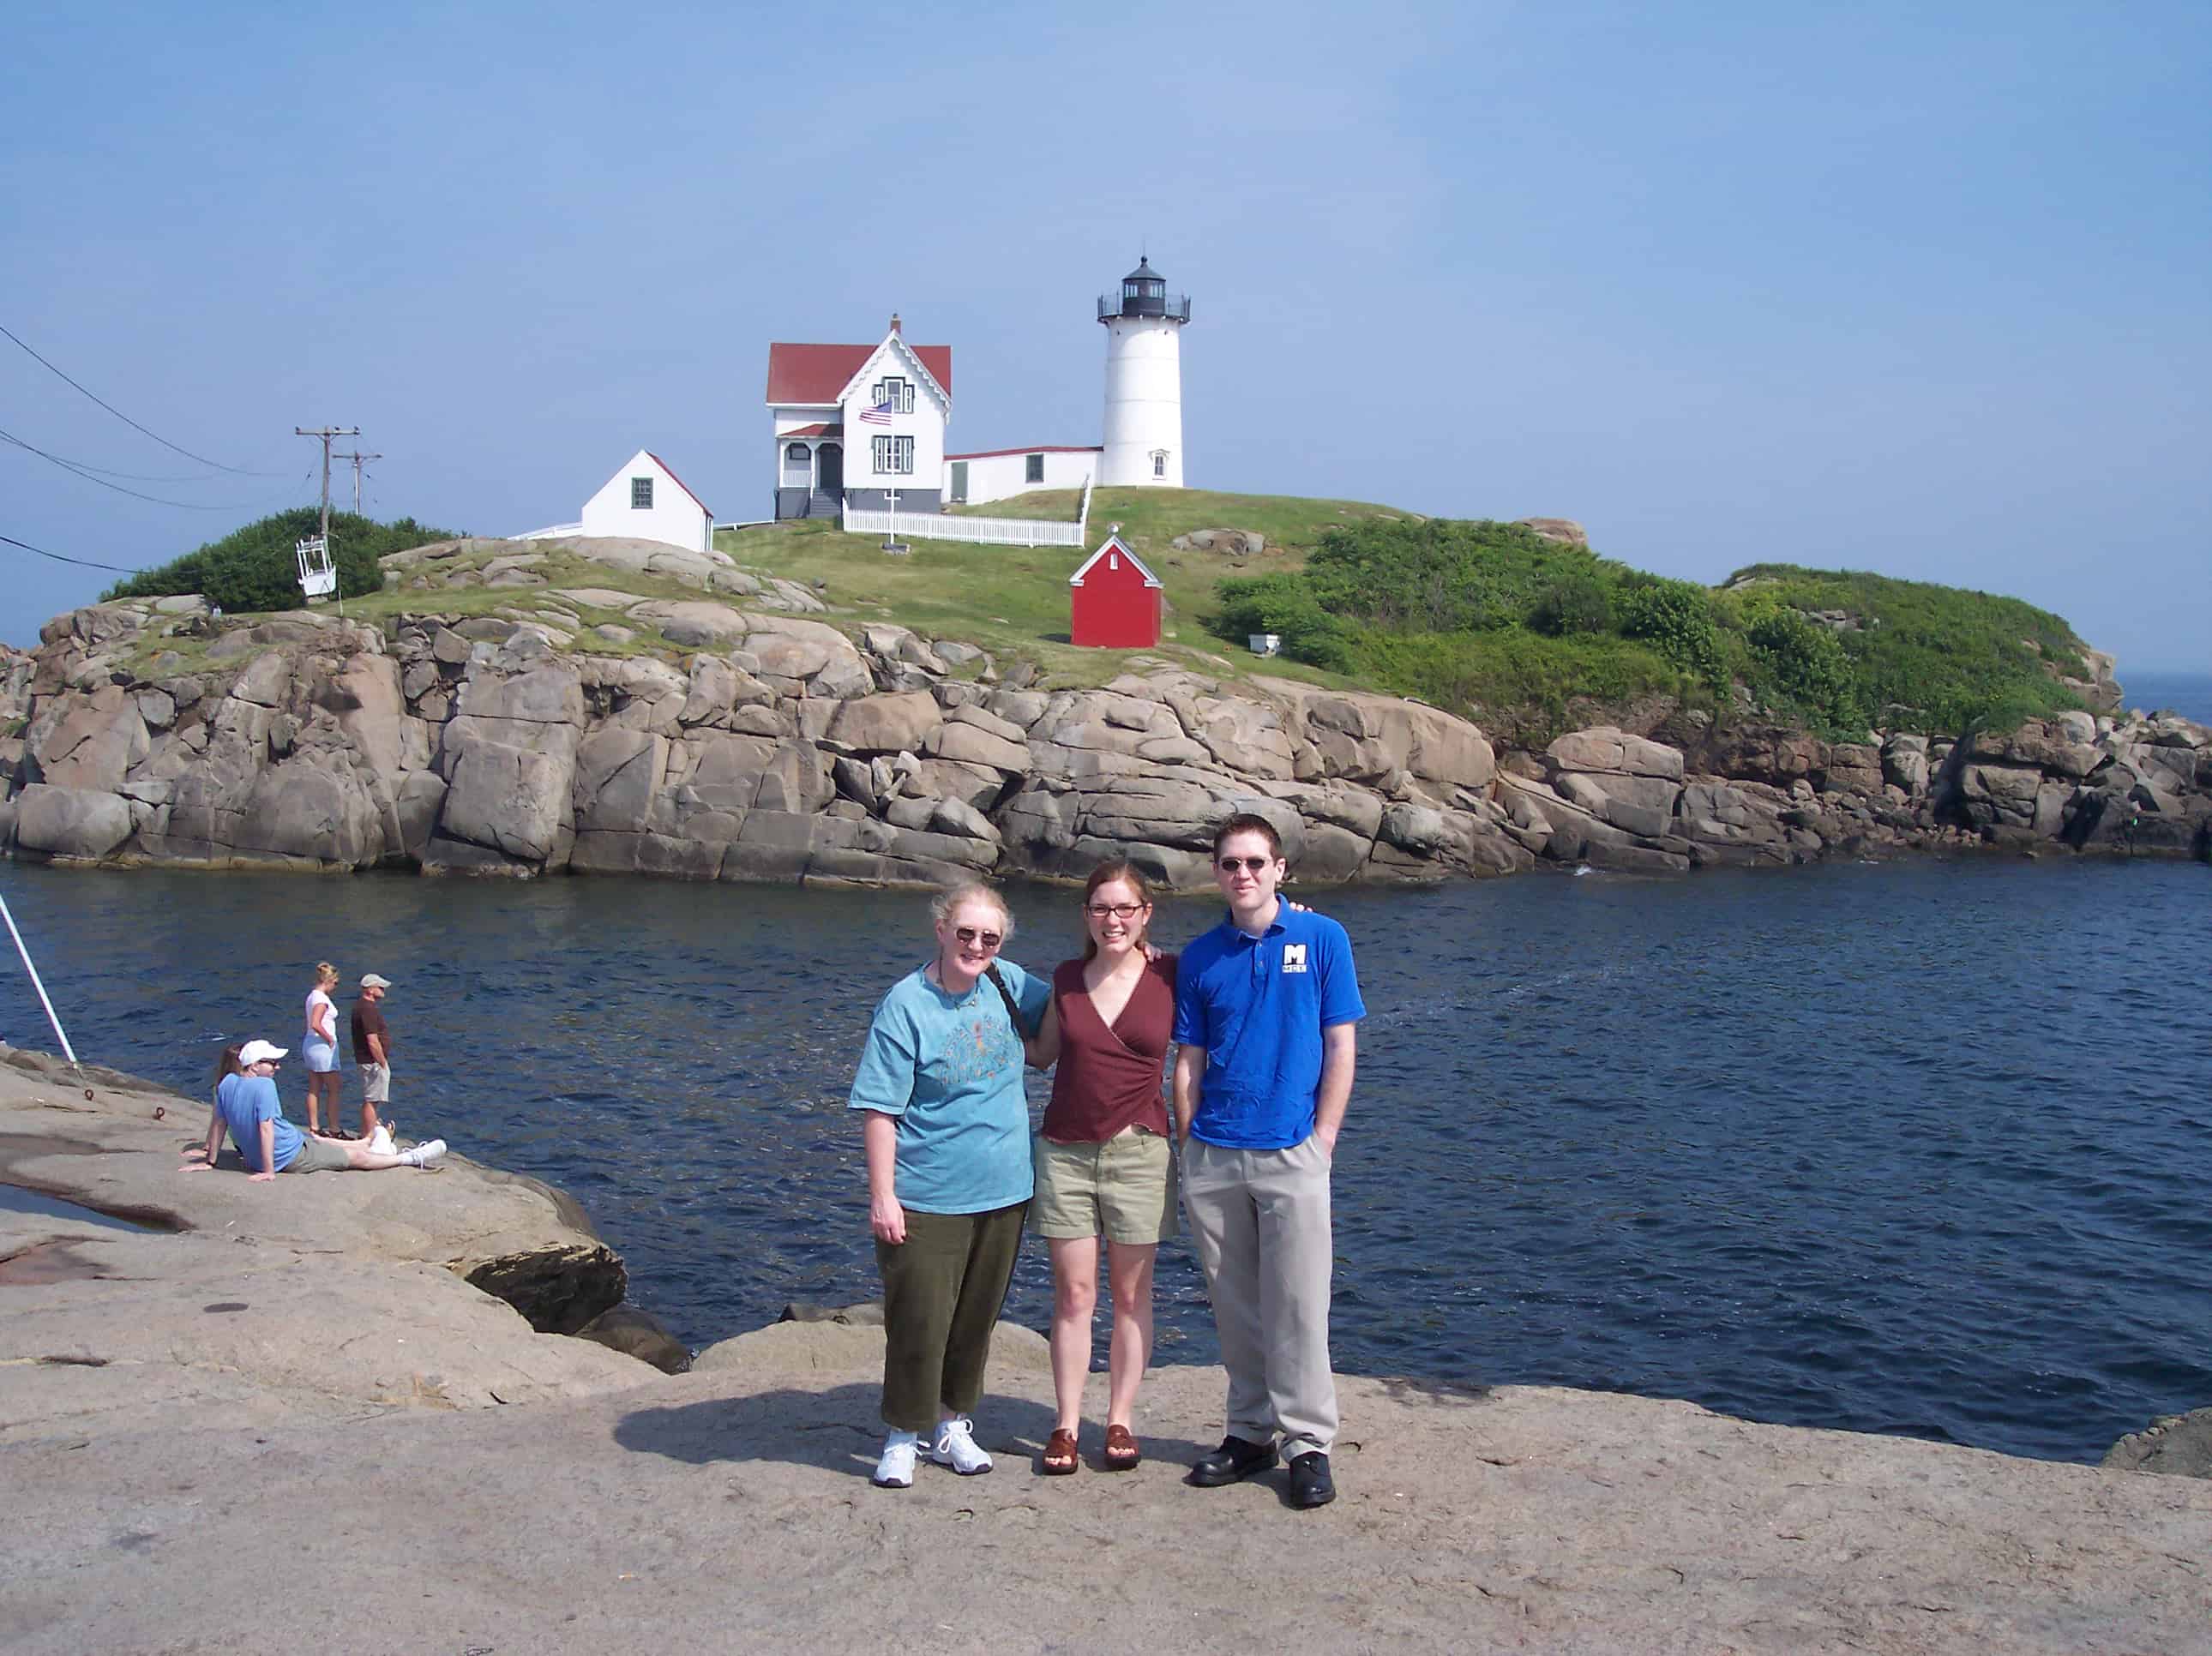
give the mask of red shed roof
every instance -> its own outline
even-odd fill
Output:
[[[1143,579],[1143,585],[1147,587],[1159,587],[1163,585],[1158,579],[1115,534],[1109,534],[1108,539],[1080,565],[1068,580],[1072,587],[1082,588],[1089,571],[1110,552],[1117,552]]]
[[[878,344],[836,344],[771,343],[766,399],[769,404],[826,404],[835,403],[846,385],[878,349]],[[951,349],[946,345],[909,346],[948,397],[951,394]]]

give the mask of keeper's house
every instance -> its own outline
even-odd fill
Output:
[[[875,346],[779,343],[770,344],[767,392],[775,447],[775,518],[837,517],[845,505],[882,511],[895,500],[899,511],[935,513],[943,504],[944,433],[951,414],[952,361],[950,346],[908,344],[895,313],[884,338]]]

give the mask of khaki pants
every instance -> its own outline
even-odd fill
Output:
[[[942,1215],[906,1210],[907,1240],[896,1246],[877,1240],[876,1250],[883,1283],[886,1343],[881,1417],[894,1429],[931,1434],[943,1411],[970,1415],[980,1400],[992,1335],[1009,1289],[1028,1203],[973,1215]]]
[[[1333,1254],[1328,1158],[1316,1137],[1284,1150],[1237,1150],[1188,1140],[1183,1172],[1183,1199],[1194,1241],[1206,1278],[1223,1361],[1229,1375],[1226,1431],[1249,1441],[1269,1443],[1279,1431],[1286,1456],[1329,1449],[1340,1422],[1328,1340]]]

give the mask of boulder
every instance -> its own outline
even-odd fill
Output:
[[[2212,1478],[2212,1408],[2203,1408],[2185,1413],[2157,1417],[2145,1430],[2121,1437],[2100,1463],[2105,1469]]]
[[[927,742],[944,720],[935,699],[927,692],[913,692],[862,695],[842,703],[830,728],[830,736],[850,752],[861,756],[898,752],[923,753]]]
[[[721,648],[744,640],[752,625],[744,614],[728,605],[708,601],[653,600],[635,604],[627,611],[630,618],[657,627],[671,641],[689,648]]]
[[[15,842],[22,847],[55,856],[91,860],[104,858],[120,847],[134,832],[130,803],[117,793],[93,789],[40,784],[31,784],[15,798]]]
[[[1599,726],[1559,737],[1546,750],[1553,765],[1562,772],[1614,772],[1680,781],[1684,773],[1683,755],[1678,750],[1609,726]]]
[[[1588,545],[1587,533],[1578,521],[1559,518],[1534,517],[1515,520],[1545,539],[1565,544],[1583,547]]]
[[[646,1362],[666,1374],[686,1373],[691,1363],[691,1353],[657,1318],[626,1302],[603,1312],[576,1331],[576,1338],[593,1342]]]
[[[987,767],[1006,774],[1025,774],[1031,767],[1031,753],[1027,744],[999,736],[976,724],[962,721],[948,721],[937,726],[926,739],[926,751],[933,758],[973,766]]]

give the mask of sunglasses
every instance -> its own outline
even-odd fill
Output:
[[[1002,934],[995,931],[980,931],[975,927],[963,927],[956,928],[955,935],[958,942],[964,946],[980,946],[987,951],[997,951],[1003,941]]]
[[[1085,912],[1093,918],[1102,919],[1111,917],[1126,921],[1142,913],[1148,905],[1139,903],[1121,903],[1118,904],[1090,904],[1085,906]]]
[[[1255,856],[1245,858],[1226,857],[1219,859],[1218,867],[1223,873],[1234,874],[1241,868],[1256,876],[1269,867],[1275,859],[1270,858]]]

